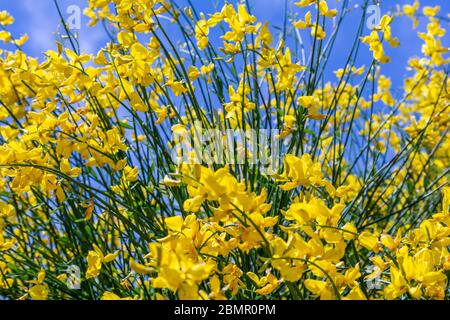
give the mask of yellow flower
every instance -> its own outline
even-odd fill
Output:
[[[43,283],[46,275],[45,270],[42,270],[38,273],[37,280],[30,281],[30,283],[34,283],[35,285],[28,290],[28,292],[32,299],[37,300],[47,300],[49,292],[49,290],[48,285]]]
[[[188,69],[188,73],[189,79],[190,81],[194,81],[201,75],[199,69],[194,66],[190,66]]]
[[[376,253],[379,252],[380,248],[378,239],[378,235],[372,233],[366,230],[360,234],[358,238],[360,245]]]
[[[276,289],[278,288],[280,281],[271,273],[269,271],[267,275],[260,278],[255,274],[252,272],[247,272],[247,276],[260,288],[254,291],[262,295],[267,295],[271,293]]]
[[[309,10],[305,15],[304,21],[300,20],[293,23],[294,27],[301,29],[309,28],[314,26],[311,21],[311,13]]]
[[[126,181],[131,182],[138,180],[138,177],[139,171],[138,167],[132,167],[126,166],[123,171],[123,174]]]
[[[321,300],[332,300],[336,299],[336,298],[332,290],[331,285],[324,281],[311,279],[308,279],[304,281],[304,283],[305,287],[315,295],[320,297]]]
[[[32,299],[37,300],[47,300],[49,292],[48,285],[46,284],[38,284],[29,289],[29,291],[28,291]]]
[[[72,168],[68,160],[69,159],[62,159],[60,164],[60,168],[61,172],[69,176],[74,178],[80,175],[81,173],[81,169],[76,167]]]
[[[101,300],[132,300],[132,298],[131,297],[121,298],[116,294],[106,291],[108,292],[104,292],[101,298]]]
[[[334,9],[330,10],[329,9],[326,1],[325,0],[321,0],[319,3],[319,10],[321,15],[328,17],[335,17],[337,13],[337,10]]]
[[[280,175],[274,175],[275,178],[280,181],[288,181],[279,187],[284,190],[290,190],[300,186],[319,185],[323,185],[323,179],[320,166],[318,163],[313,162],[311,158],[308,154],[304,154],[301,158],[288,154],[284,160],[284,172]]]
[[[300,1],[295,3],[295,5],[300,6],[298,7],[303,7],[308,6],[316,2],[316,0],[300,0]]]
[[[148,274],[152,272],[153,271],[151,268],[147,267],[146,266],[136,262],[136,261],[131,258],[130,261],[130,266],[133,271],[139,274]]]
[[[86,272],[86,278],[88,279],[97,277],[100,273],[103,264],[111,262],[118,256],[119,252],[119,251],[104,256],[100,249],[95,244],[94,246],[94,250],[89,251],[87,258],[88,266],[88,268]]]
[[[3,232],[0,228],[0,252],[2,251],[6,251],[12,249],[15,243],[15,240],[13,239],[9,240],[5,240],[4,235],[3,237]]]
[[[431,7],[429,6],[425,6],[423,9],[423,13],[425,16],[432,17],[436,16],[437,14],[440,10],[440,6]]]
[[[403,6],[403,13],[411,19],[413,20],[413,27],[416,28],[418,24],[418,18],[416,17],[416,13],[419,7],[419,1],[417,0],[415,0],[413,4],[414,5],[407,5],[409,4]]]
[[[5,26],[9,25],[14,23],[14,19],[7,11],[3,10],[4,11],[0,11],[0,25]]]

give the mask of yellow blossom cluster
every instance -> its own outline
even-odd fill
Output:
[[[0,244],[0,298],[19,299],[342,299],[445,299],[449,297],[450,245],[450,189],[448,185],[450,156],[450,102],[446,32],[439,7],[422,6],[417,0],[382,18],[367,36],[360,27],[346,63],[330,73],[329,66],[335,51],[349,49],[334,43],[348,8],[325,0],[298,0],[293,13],[286,16],[284,31],[273,27],[267,22],[260,22],[247,3],[226,3],[218,12],[206,14],[171,0],[89,0],[85,12],[91,27],[101,23],[110,27],[109,42],[95,54],[82,53],[70,31],[56,42],[56,49],[43,52],[42,60],[28,55],[24,49],[28,36],[15,37],[9,26],[17,22],[7,11],[0,11]],[[208,129],[217,129],[223,142],[223,131],[270,131],[266,139],[256,139],[257,149],[228,147],[232,159],[243,155],[243,162],[209,163],[203,159],[198,163],[177,162],[173,155],[180,132],[188,138],[197,134],[194,122]],[[409,58],[401,88],[385,70],[392,66],[384,46],[399,47],[394,20],[411,19],[421,46],[421,56]],[[281,164],[268,174],[259,158],[254,164],[255,155],[273,152],[270,162]],[[189,161],[211,146],[201,143],[197,149],[188,151]],[[367,44],[369,65],[358,64],[358,54],[363,54]],[[68,290],[68,283],[79,282],[80,290]],[[73,267],[80,271],[77,276],[66,272]],[[273,138],[282,146],[277,150]]]

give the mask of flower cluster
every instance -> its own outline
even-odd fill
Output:
[[[81,53],[74,37],[69,31],[40,60],[25,54],[26,34],[16,40],[9,27],[15,20],[7,11],[0,11],[0,38],[5,48],[0,50],[0,298],[21,299],[441,299],[449,298],[450,242],[450,189],[448,185],[450,156],[450,102],[447,51],[441,41],[446,33],[439,7],[421,7],[417,1],[383,17],[368,35],[359,27],[346,64],[331,73],[328,62],[336,50],[349,49],[334,44],[348,9],[346,2],[335,8],[331,1],[301,0],[287,17],[283,31],[259,21],[248,5],[226,3],[220,11],[208,15],[170,0],[89,0],[85,11],[90,27],[103,22],[111,39],[97,54]],[[195,121],[207,128],[238,131],[276,129],[281,148],[256,140],[255,153],[230,146],[227,155],[245,154],[243,163],[176,163],[171,157],[177,133],[195,132]],[[402,88],[397,88],[383,70],[390,65],[386,43],[394,50],[401,42],[395,36],[395,19],[412,19],[422,45],[422,56],[409,59]],[[268,175],[260,163],[249,163],[247,156],[272,153],[271,163],[282,164]],[[79,268],[79,291],[67,288],[74,275],[65,272],[72,266]],[[371,61],[370,65],[355,64],[360,54]],[[191,157],[201,150],[190,150]],[[366,13],[361,12],[362,26]]]

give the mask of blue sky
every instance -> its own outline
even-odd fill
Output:
[[[7,10],[15,17],[16,22],[8,28],[16,38],[25,33],[29,35],[30,39],[24,47],[25,52],[30,55],[42,58],[42,52],[55,48],[55,35],[60,27],[60,20],[53,0],[18,0],[14,1],[0,0],[0,10]],[[383,72],[392,78],[394,85],[394,89],[402,85],[402,79],[406,73],[406,58],[420,54],[422,42],[411,29],[412,21],[404,17],[395,20],[393,24],[393,34],[400,38],[402,45],[398,48],[391,50],[387,50],[388,55],[392,58],[392,62],[383,68]],[[331,71],[344,63],[351,46],[362,9],[355,7],[344,21],[343,31],[338,35],[337,42],[342,50],[335,50],[328,69],[329,77],[333,77]],[[281,26],[284,16],[285,0],[248,0],[253,8],[253,14],[257,16],[259,21],[269,21],[272,26]],[[79,42],[82,51],[86,53],[94,53],[104,46],[106,39],[105,32],[101,24],[94,27],[86,27],[89,18],[82,16],[81,28],[78,32]],[[213,12],[216,2],[220,6],[224,1],[196,0],[191,0],[193,5],[200,11],[207,13]],[[87,0],[57,0],[66,19],[69,15],[65,10],[72,5],[76,5],[82,8],[87,7]],[[441,6],[441,15],[446,16],[450,11],[450,1],[434,0],[422,0],[420,5]],[[381,4],[381,11],[383,15],[395,9],[395,3],[403,4],[412,3],[414,0],[383,0]],[[294,6],[292,0],[288,0],[288,9],[298,13],[301,18],[304,14],[304,10]],[[365,58],[358,63],[369,65],[370,53],[362,51]],[[330,7],[340,7],[342,1],[328,0]],[[426,19],[422,17],[419,29],[424,30],[426,26]],[[443,45],[450,46],[449,36],[447,34],[443,40]],[[349,0],[352,7],[363,2],[360,0]],[[186,0],[180,0],[180,6]],[[366,29],[364,33],[368,34],[370,30]],[[368,49],[362,46],[362,50]]]

